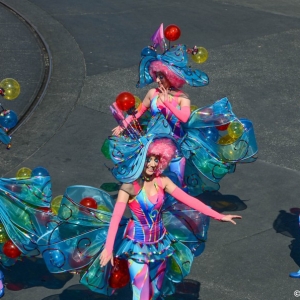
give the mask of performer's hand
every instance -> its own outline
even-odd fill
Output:
[[[112,129],[112,135],[118,136],[122,133],[123,129],[119,126],[118,126]]]
[[[230,222],[235,225],[236,225],[236,222],[232,220],[235,219],[242,219],[242,217],[238,215],[225,215],[221,220],[221,221],[226,222]]]
[[[103,248],[105,249],[101,252],[100,257],[100,266],[102,267],[106,266],[109,261],[111,261],[112,266],[114,266],[113,256],[112,253],[108,254],[106,248]]]
[[[161,90],[161,93],[159,97],[162,103],[166,102],[164,101],[168,101],[171,102],[172,101],[169,96],[168,93],[168,92],[162,85],[158,88]]]

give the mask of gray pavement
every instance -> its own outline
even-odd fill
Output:
[[[289,212],[290,208],[299,207],[300,183],[300,161],[298,153],[300,142],[300,126],[298,93],[299,69],[300,2],[294,0],[282,1],[203,1],[191,1],[184,3],[177,1],[123,1],[119,3],[93,0],[88,1],[4,0],[33,23],[46,40],[53,58],[53,72],[46,96],[33,115],[13,136],[13,148],[9,151],[0,148],[0,176],[12,177],[21,166],[33,168],[39,165],[46,167],[52,176],[54,195],[62,194],[68,185],[83,184],[99,187],[102,183],[114,181],[103,163],[109,163],[100,152],[101,145],[115,123],[108,110],[108,106],[121,91],[127,90],[142,98],[148,89],[137,90],[135,86],[138,75],[137,69],[142,48],[150,43],[149,37],[162,21],[166,24],[175,23],[182,29],[182,36],[179,42],[206,47],[209,52],[209,60],[200,66],[210,77],[210,86],[201,89],[185,88],[194,105],[201,106],[207,105],[224,96],[228,97],[237,116],[249,118],[254,122],[259,148],[259,160],[253,164],[239,165],[235,173],[224,178],[219,193],[203,195],[205,201],[221,211],[240,213],[244,218],[235,226],[212,221],[205,253],[195,260],[189,279],[200,283],[200,299],[294,299],[294,291],[300,288],[300,280],[288,278],[288,273],[300,267],[300,239],[296,215]],[[91,293],[78,284],[78,275],[52,276],[43,266],[41,259],[34,261],[26,260],[6,272],[7,282],[13,284],[6,289],[5,299],[55,300],[60,299],[105,299],[106,297]],[[22,86],[34,82],[38,87],[42,66],[36,42],[26,32],[26,47],[32,47],[31,63],[13,71],[9,77],[19,76]],[[15,23],[20,25],[8,26],[10,33],[0,31],[1,35],[20,36],[23,25],[9,12],[0,10],[1,24]],[[125,289],[110,299],[131,299],[130,291]],[[193,299],[192,294],[177,295],[173,299]],[[4,47],[0,47],[1,55],[7,59]],[[26,77],[26,72],[34,75],[32,79]]]

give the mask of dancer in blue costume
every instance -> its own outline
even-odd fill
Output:
[[[252,123],[246,119],[238,119],[232,111],[231,105],[226,97],[209,106],[204,107],[191,112],[188,96],[180,88],[186,83],[194,87],[202,87],[209,83],[208,75],[199,70],[192,70],[188,65],[188,54],[193,52],[193,49],[187,49],[185,45],[177,45],[165,50],[161,55],[157,54],[155,47],[151,46],[144,48],[141,53],[142,57],[139,69],[140,77],[137,87],[143,87],[153,82],[157,82],[158,88],[150,89],[140,106],[136,115],[127,117],[120,125],[113,129],[113,134],[117,136],[131,129],[130,123],[141,117],[150,109],[152,115],[163,114],[172,128],[172,134],[177,140],[184,158],[177,157],[170,167],[175,172],[180,175],[183,187],[187,185],[189,194],[196,196],[206,190],[219,190],[219,181],[228,173],[234,172],[237,163],[255,162],[257,151],[257,146]]]
[[[189,273],[194,256],[200,255],[204,248],[209,221],[208,215],[219,220],[235,223],[233,219],[241,216],[219,214],[198,200],[188,195],[173,183],[176,179],[176,175],[171,173],[172,181],[165,175],[161,174],[177,151],[176,143],[171,134],[171,128],[162,116],[158,115],[149,122],[148,130],[145,135],[131,139],[127,137],[111,137],[111,154],[115,164],[112,174],[123,173],[125,183],[121,187],[115,207],[113,208],[114,200],[102,190],[84,186],[72,186],[67,189],[62,200],[58,215],[60,222],[53,232],[47,232],[43,237],[43,241],[39,242],[39,248],[50,272],[77,271],[81,273],[81,283],[87,286],[93,291],[109,295],[113,294],[115,286],[110,286],[112,266],[114,262],[112,258],[113,248],[116,258],[127,261],[133,294],[133,299],[156,299],[160,296],[175,293],[174,283],[182,281]],[[97,209],[88,208],[80,204],[84,197],[93,198],[97,203]],[[122,216],[127,203],[133,216],[129,219]],[[125,160],[129,167],[123,170]],[[169,193],[167,198],[165,192]]]

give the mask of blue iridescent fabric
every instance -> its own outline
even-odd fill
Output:
[[[207,74],[200,70],[192,70],[188,65],[188,57],[185,45],[178,45],[172,47],[161,55],[158,55],[155,50],[148,48],[144,48],[141,53],[142,57],[139,67],[139,81],[137,85],[138,89],[154,82],[150,74],[149,69],[151,62],[159,60],[164,64],[172,71],[177,75],[182,78],[190,85],[194,87],[199,87],[203,86],[208,85],[209,81]]]
[[[50,176],[36,176],[28,179],[19,179],[15,178],[9,179],[0,178],[0,220],[1,228],[4,228],[5,232],[1,232],[1,241],[4,242],[0,244],[0,262],[6,266],[10,266],[14,264],[17,259],[7,257],[3,252],[3,247],[7,239],[11,240],[17,247],[23,255],[35,256],[40,254],[37,244],[38,239],[43,239],[44,232],[51,231],[57,225],[58,221],[52,214],[45,211],[50,210],[50,202],[52,197]]]

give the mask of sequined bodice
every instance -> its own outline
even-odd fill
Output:
[[[161,211],[163,203],[164,194],[161,188],[157,186],[157,195],[156,200],[152,202],[147,196],[144,188],[142,188],[132,201],[128,205],[130,209],[132,214],[132,218],[128,224],[124,235],[128,238],[136,241],[151,244],[149,243],[154,243],[161,239],[164,235],[166,230],[163,225]]]

